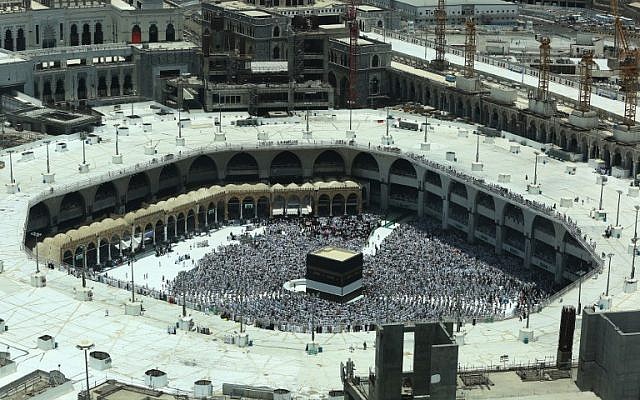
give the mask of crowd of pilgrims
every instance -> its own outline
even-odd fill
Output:
[[[506,255],[496,256],[492,248],[467,243],[463,236],[450,231],[443,231],[435,220],[422,219],[400,224],[383,240],[379,236],[380,217],[369,214],[355,216],[275,219],[262,222],[265,233],[253,236],[247,235],[232,244],[221,246],[201,259],[192,270],[180,273],[169,285],[170,295],[214,310],[224,316],[237,319],[240,315],[261,327],[286,325],[307,328],[312,323],[318,326],[352,326],[405,321],[430,321],[444,319],[467,321],[478,318],[502,318],[525,315],[527,309],[547,297],[551,293],[552,281],[522,268],[522,260]],[[305,294],[284,289],[284,282],[305,277],[306,253],[326,246],[335,246],[361,252],[366,246],[372,251],[365,251],[363,276],[364,294],[362,299],[346,304],[341,304]]]

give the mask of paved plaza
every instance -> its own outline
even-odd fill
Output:
[[[116,114],[111,107],[98,108],[105,116],[103,125],[94,132],[102,138],[102,143],[86,146],[86,159],[90,166],[87,174],[78,174],[78,164],[82,162],[82,145],[77,135],[56,138],[67,143],[69,151],[55,152],[50,144],[51,168],[57,182],[52,185],[42,183],[42,174],[45,170],[45,146],[39,142],[27,145],[35,154],[35,161],[20,161],[20,151],[13,154],[13,170],[21,192],[13,194],[0,193],[0,207],[4,221],[0,229],[0,252],[5,270],[0,276],[0,317],[6,321],[10,330],[0,335],[0,345],[8,347],[21,375],[37,368],[46,370],[59,369],[75,382],[76,391],[83,387],[84,365],[83,354],[74,347],[82,338],[94,341],[97,350],[108,352],[113,360],[113,368],[105,372],[89,370],[91,384],[114,377],[128,383],[142,384],[146,369],[157,368],[168,373],[170,390],[191,391],[196,379],[210,378],[218,391],[225,382],[286,388],[305,398],[313,398],[340,387],[339,363],[349,358],[353,359],[359,374],[365,375],[374,362],[374,332],[322,334],[316,336],[324,351],[311,357],[303,351],[310,335],[246,328],[255,345],[245,348],[224,344],[224,336],[239,329],[239,325],[214,316],[191,311],[196,325],[210,327],[211,335],[180,331],[175,335],[167,335],[167,327],[176,323],[182,311],[179,306],[147,298],[143,299],[144,315],[140,317],[124,316],[124,304],[130,295],[126,291],[91,282],[95,301],[82,303],[73,299],[73,288],[80,284],[73,276],[47,268],[47,287],[37,289],[29,286],[29,276],[35,269],[35,260],[27,256],[22,245],[29,202],[135,171],[162,155],[172,153],[177,159],[217,148],[255,148],[258,144],[257,135],[264,131],[271,142],[298,140],[290,146],[319,146],[347,140],[345,134],[349,124],[349,111],[313,111],[309,122],[313,139],[303,139],[304,113],[276,124],[253,127],[233,127],[230,122],[247,117],[246,113],[224,113],[222,130],[227,140],[214,142],[213,114],[190,113],[191,127],[182,130],[186,146],[176,146],[177,127],[173,115],[158,116],[150,103],[136,103],[133,111],[142,118],[128,119]],[[497,184],[498,173],[511,173],[511,182],[501,185],[530,199],[558,206],[562,197],[580,198],[571,208],[559,209],[578,223],[584,233],[597,242],[597,253],[614,253],[611,272],[611,290],[614,311],[637,308],[640,298],[637,293],[622,293],[623,280],[631,271],[631,255],[627,250],[633,231],[636,205],[640,200],[626,195],[631,180],[610,178],[604,189],[603,207],[609,214],[609,222],[597,222],[590,217],[590,211],[598,206],[600,191],[594,170],[585,163],[578,163],[575,176],[565,173],[565,162],[547,158],[538,164],[538,180],[542,186],[542,195],[527,195],[525,175],[531,180],[534,166],[534,148],[522,146],[518,154],[510,153],[509,140],[497,138],[491,145],[480,138],[480,161],[484,163],[484,171],[470,171],[476,155],[476,138],[472,133],[462,138],[458,130],[474,131],[474,126],[430,119],[433,130],[429,132],[430,151],[422,153],[423,132],[390,129],[394,144],[404,151],[425,154],[429,159]],[[578,289],[574,288],[530,318],[537,340],[526,345],[518,341],[518,331],[523,323],[515,319],[467,326],[466,344],[460,347],[460,362],[463,367],[500,365],[500,355],[509,355],[509,363],[526,363],[556,355],[561,307],[566,304],[577,306]],[[353,126],[357,135],[354,146],[377,148],[385,134],[385,109],[353,111]],[[606,262],[604,270],[582,284],[582,305],[595,303],[606,288]],[[607,225],[614,223],[618,189],[623,191],[620,207],[620,223],[624,228],[621,239],[601,237]],[[119,136],[119,146],[125,162],[120,166],[110,163],[115,147],[115,124],[130,126],[130,136]],[[56,350],[43,351],[35,348],[37,338],[45,334],[52,335],[59,344]],[[9,183],[9,157],[5,150],[0,155],[6,166],[0,172],[0,182]],[[392,116],[422,122],[423,117],[391,110]],[[145,155],[144,147],[151,143],[157,148],[157,155]],[[456,151],[457,162],[445,161],[446,151]],[[578,320],[574,353],[577,357],[580,324]],[[0,378],[0,386],[16,379],[17,375]],[[142,122],[152,123],[152,132],[143,132]]]

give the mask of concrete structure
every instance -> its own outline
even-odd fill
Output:
[[[512,24],[516,22],[518,18],[518,5],[510,2],[499,0],[448,0],[445,4],[448,25],[463,25],[467,17],[474,17],[478,24]],[[415,21],[415,25],[435,25],[435,13],[438,4],[437,0],[370,0],[371,4],[381,7],[392,9],[398,11],[406,17]]]
[[[389,324],[378,326],[376,332],[375,372],[368,377],[368,389],[360,387],[360,380],[354,376],[354,364],[350,359],[346,365],[342,365],[342,375],[346,400],[400,400],[405,395],[416,397],[428,396],[431,400],[454,400],[456,396],[458,353],[458,346],[453,338],[452,323],[421,323],[413,325]],[[414,333],[413,370],[403,368],[404,350],[404,339],[406,333]]]
[[[584,308],[582,315],[582,322],[578,373],[576,383],[580,389],[592,391],[604,400],[629,400],[638,398],[640,394],[640,311],[599,313],[592,308]]]

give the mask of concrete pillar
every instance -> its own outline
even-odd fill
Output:
[[[382,211],[386,211],[388,209],[389,191],[389,185],[386,183],[381,183],[380,188],[380,207]]]
[[[557,250],[556,253],[555,272],[554,281],[556,284],[560,284],[562,282],[564,269],[565,254],[559,250]]]
[[[531,260],[533,248],[532,239],[528,237],[525,237],[525,247],[523,265],[524,268],[529,269],[531,265]]]
[[[241,201],[239,206],[240,210],[240,218],[242,221],[243,217],[243,202]]]
[[[448,228],[449,208],[449,201],[447,198],[443,198],[442,201],[442,229],[447,230]]]
[[[108,253],[108,261],[111,261],[112,260],[111,249],[111,242],[109,242],[108,245],[107,249]]]
[[[469,243],[474,243],[475,241],[475,234],[477,222],[476,213],[472,210],[470,210],[468,214],[468,224],[467,235],[467,239]]]
[[[418,200],[417,210],[419,218],[420,217],[424,216],[424,190],[419,190],[418,193],[417,202]]]
[[[501,224],[496,224],[496,235],[495,252],[498,256],[502,254],[503,244],[503,225]]]
[[[97,241],[96,250],[96,263],[97,265],[100,261],[100,240]]]
[[[166,242],[168,239],[167,232],[167,228],[166,221],[163,227],[164,241]]]

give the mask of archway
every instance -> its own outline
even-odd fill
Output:
[[[175,41],[176,39],[175,30],[174,25],[170,23],[170,24],[167,25],[165,33],[165,40],[169,42]]]
[[[346,206],[346,213],[350,215],[356,215],[358,212],[358,197],[354,192],[347,197]]]
[[[153,24],[149,26],[149,42],[151,43],[158,42],[158,30],[157,25]]]
[[[137,44],[141,43],[142,39],[141,34],[141,30],[139,26],[138,25],[134,25],[134,26],[132,29],[131,41],[133,44]]]
[[[71,46],[75,46],[79,45],[79,38],[78,29],[76,24],[72,24],[70,28],[70,34],[69,38]]]
[[[340,194],[337,194],[333,197],[331,207],[332,215],[335,216],[339,216],[344,215],[345,211],[345,200],[344,196]]]
[[[102,27],[101,23],[96,23],[94,27],[94,44],[102,44],[103,42],[103,34]]]
[[[270,170],[270,174],[272,182],[277,182],[281,183],[297,181],[302,177],[303,173],[301,161],[297,155],[289,151],[283,151],[276,155],[271,162]]]
[[[24,30],[20,27],[17,32],[16,45],[16,51],[22,51],[26,49],[26,39],[24,34]]]
[[[258,181],[259,169],[256,159],[251,155],[245,152],[242,152],[234,155],[227,163],[225,174],[225,179],[230,182],[241,182],[245,183]]]
[[[336,177],[342,177],[345,173],[345,165],[344,160],[340,154],[333,150],[326,150],[316,157],[313,168],[314,176],[323,177],[327,177],[331,176]]]
[[[11,30],[7,29],[5,32],[4,45],[4,49],[11,51],[15,50],[14,49],[13,40],[13,34]]]
[[[190,165],[187,177],[187,185],[189,189],[212,184],[218,181],[217,167],[214,161],[211,157],[204,155],[196,157]]]
[[[91,33],[89,24],[84,24],[81,38],[82,40],[82,45],[90,45],[91,43]]]
[[[317,210],[318,216],[325,217],[330,215],[331,205],[331,201],[329,196],[325,194],[321,194],[318,199]]]

